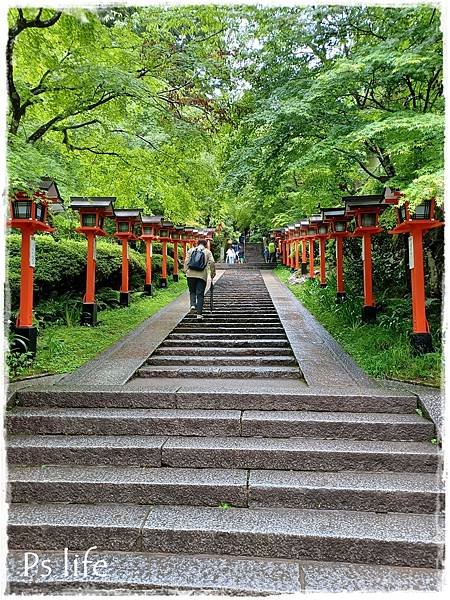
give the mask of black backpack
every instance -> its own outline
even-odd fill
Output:
[[[195,271],[203,271],[206,267],[206,261],[205,252],[197,248],[193,250],[190,256],[188,264],[188,268]]]

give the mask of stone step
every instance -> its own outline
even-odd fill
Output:
[[[435,568],[441,564],[443,538],[438,521],[434,515],[400,514],[396,513],[378,514],[369,512],[284,509],[264,509],[170,506],[148,506],[124,504],[14,504],[10,505],[8,530],[9,546],[12,550],[22,549],[53,550],[66,547],[85,550],[94,546],[111,551],[134,551],[138,548],[146,552],[159,553],[236,555],[301,560],[320,560]]]
[[[304,437],[326,439],[333,439],[342,438],[360,440],[411,441],[429,441],[434,437],[435,428],[432,422],[415,414],[360,413],[342,412],[279,411],[243,411],[241,436],[258,437],[289,438]]]
[[[60,388],[41,390],[25,388],[16,392],[13,401],[19,405],[32,407],[93,408],[97,407],[126,408],[167,408],[241,410],[300,410],[362,413],[415,413],[417,400],[415,396],[387,394],[379,390],[366,390],[364,394],[331,392],[326,390],[311,391],[307,389],[303,392],[280,394],[276,392],[269,393],[229,392],[198,391],[194,394],[187,392],[155,391],[150,394],[146,391],[124,389],[120,391],[114,390],[83,389],[77,390]],[[233,352],[253,352],[255,348],[233,348]],[[193,348],[180,346],[172,351],[191,352]],[[274,348],[261,348],[258,352],[273,352]],[[276,348],[276,352],[292,352],[287,348]],[[211,348],[194,348],[205,352],[209,355]],[[220,347],[220,351],[226,353],[231,352],[227,347]]]
[[[25,570],[24,553],[20,551],[11,551],[8,556],[8,594],[60,594],[77,596],[83,593],[126,595],[148,590],[153,594],[179,595],[181,591],[208,594],[256,596],[276,594],[293,594],[301,591],[299,564],[291,561],[251,558],[167,554],[163,555],[140,552],[128,552],[94,551],[89,554],[90,566],[102,560],[97,569],[90,568],[85,573],[76,574],[72,568],[62,579],[65,567],[63,552],[39,551],[40,559],[53,567],[50,575],[43,569],[30,569],[29,575]],[[414,573],[408,573],[408,579],[415,581],[417,586],[425,574],[429,580],[435,571],[410,569]],[[73,559],[83,553],[69,551],[69,562],[73,565]]]
[[[192,333],[197,333],[201,334],[208,333],[215,333],[219,334],[226,333],[230,334],[235,333],[248,335],[248,333],[255,334],[260,334],[262,333],[267,335],[280,334],[285,335],[283,327],[280,325],[277,326],[245,325],[240,326],[226,325],[205,324],[207,323],[197,321],[197,323],[190,325],[179,325],[174,329],[173,333],[177,334]]]
[[[16,503],[35,502],[104,503],[163,504],[177,504],[218,506],[223,503],[244,507],[248,505],[247,470],[209,469],[143,468],[123,466],[48,466],[26,467],[12,465],[9,470],[9,501]]]
[[[138,436],[102,435],[98,436],[90,435],[16,435],[8,437],[7,448],[8,464],[33,465],[115,465],[157,467],[161,466],[161,447],[168,437],[158,436]]]
[[[227,366],[271,366],[297,366],[294,356],[278,356],[274,355],[262,356],[247,356],[237,355],[233,352],[229,352],[227,355],[217,356],[196,356],[196,352],[191,352],[188,361],[190,366],[216,366],[220,365]],[[147,360],[147,365],[162,366],[174,366],[178,365],[182,366],[186,364],[186,357],[178,356],[173,356],[171,350],[166,357],[160,353]]]
[[[401,442],[338,440],[325,440],[305,438],[275,439],[269,438],[221,437],[178,437],[168,439],[162,450],[162,463],[168,466],[179,467],[197,467],[265,469],[309,471],[343,471],[352,470],[410,472],[436,472],[441,457],[437,449],[432,443],[418,442]]]
[[[226,347],[216,348],[200,348],[195,346],[191,346],[172,348],[164,348],[164,346],[159,346],[152,355],[152,357],[166,355],[175,358],[179,356],[188,356],[192,358],[197,356],[201,356],[219,359],[225,357],[266,357],[270,356],[278,359],[288,357],[294,357],[293,352],[288,348],[235,348],[230,349]]]
[[[278,507],[323,510],[350,510],[384,512],[434,513],[444,509],[444,486],[436,474],[418,473],[336,472],[311,472],[291,471],[211,469],[145,468],[122,466],[22,466],[12,465],[9,469],[9,502],[131,503],[138,504],[172,504],[196,506],[216,506],[225,503],[235,506],[257,508]]]
[[[302,376],[298,367],[280,366],[273,366],[269,365],[261,366],[228,366],[228,364],[223,364],[220,366],[205,366],[201,365],[195,366],[150,366],[140,368],[137,372],[138,377],[151,378],[161,377],[176,378],[220,378],[231,379],[242,378],[298,379]]]
[[[265,508],[270,507],[324,510],[346,510],[383,512],[434,513],[444,510],[444,485],[436,473],[345,472],[327,472],[252,470],[249,477],[249,507],[254,508]]]
[[[249,317],[228,319],[226,318],[221,318],[221,319],[208,316],[204,316],[203,323],[208,324],[213,324],[217,326],[268,326],[275,326],[280,325],[280,321],[278,317],[266,318]],[[198,322],[196,315],[193,316],[185,317],[180,324],[197,324]]]
[[[275,318],[279,319],[277,311],[275,309],[271,310],[266,310],[262,312],[258,311],[238,311],[240,310],[233,311],[219,310],[216,308],[211,312],[207,306],[204,310],[204,314],[205,318],[218,319],[233,320],[237,318],[248,319],[256,318],[258,319],[271,318]],[[187,317],[196,318],[193,313],[188,313]]]
[[[273,341],[287,339],[283,329],[283,333],[264,333],[266,332],[258,333],[253,331],[246,333],[219,333],[215,332],[211,333],[170,333],[167,340],[183,340],[183,339],[199,341],[204,340],[212,341],[219,340],[247,340],[251,334],[252,339],[258,340],[260,336],[263,339],[270,337]]]
[[[18,407],[9,412],[6,418],[7,428],[10,433],[28,434],[87,435],[202,435],[240,435],[240,422],[241,412],[237,410],[216,411],[196,409],[192,410],[167,409],[149,409],[91,408],[79,409]]]
[[[233,337],[233,339],[195,339],[194,335],[195,343],[195,347],[229,347],[253,347],[257,346],[264,347],[272,347],[290,348],[290,345],[287,339],[270,339],[262,337],[260,338],[252,337],[248,339],[244,339]],[[169,337],[158,347],[162,348],[167,348],[175,346],[185,346],[189,338],[186,336],[180,336],[181,339]]]

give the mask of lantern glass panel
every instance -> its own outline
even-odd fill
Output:
[[[36,203],[36,219],[42,222],[44,222],[45,218],[45,207],[42,203],[38,203],[37,205]]]
[[[400,223],[404,222],[406,219],[406,206],[404,203],[402,206],[398,208],[398,215]]]
[[[327,233],[328,229],[327,225],[323,225],[319,226],[319,234],[321,234],[322,235]]]
[[[118,232],[128,232],[129,230],[129,223],[126,221],[119,221],[118,224]]]
[[[144,236],[145,235],[151,235],[152,233],[152,228],[148,226],[144,226],[143,229]]]
[[[98,227],[101,229],[103,229],[104,225],[104,218],[103,216],[99,216],[99,222]]]
[[[31,218],[31,214],[32,200],[24,200],[22,201],[13,201],[13,212],[14,218],[19,219],[27,219]]]
[[[361,215],[361,226],[364,227],[374,227],[376,224],[376,213],[366,213]]]
[[[336,232],[345,232],[346,230],[346,221],[336,221],[334,224],[334,228]]]
[[[316,230],[314,229],[308,229],[308,235],[314,235],[316,234]]]
[[[94,213],[87,213],[82,214],[82,226],[87,227],[95,227],[96,225],[96,214]]]
[[[421,220],[430,219],[431,204],[431,200],[428,200],[423,203],[419,205],[415,208],[414,214],[412,216],[413,219],[419,219]]]

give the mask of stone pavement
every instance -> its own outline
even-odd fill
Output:
[[[439,448],[430,442],[436,433],[433,422],[416,414],[417,396],[407,391],[391,389],[369,379],[270,271],[226,271],[216,285],[216,309],[199,322],[188,314],[188,297],[182,296],[101,355],[71,375],[52,382],[29,383],[14,393],[7,415],[10,511],[9,518],[10,592],[38,591],[75,593],[78,589],[175,591],[186,590],[258,595],[302,591],[440,590],[443,503]],[[61,575],[62,551],[66,546],[80,554],[92,545],[107,564],[103,577]],[[23,552],[28,550],[45,555],[59,566],[48,580],[38,573],[28,578],[23,576]]]

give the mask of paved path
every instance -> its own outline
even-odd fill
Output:
[[[224,591],[230,593],[288,593],[308,591],[439,589],[442,554],[442,490],[439,448],[429,442],[435,434],[433,423],[415,413],[417,396],[404,391],[391,390],[368,379],[270,271],[228,270],[217,283],[216,310],[200,323],[188,315],[188,298],[182,296],[107,351],[71,375],[53,383],[25,387],[15,393],[7,418],[11,506],[9,528],[11,591],[34,588],[38,592],[81,588]],[[48,579],[23,577],[23,550],[39,551],[61,566],[63,547],[81,552],[94,545],[108,566],[104,577],[62,577],[58,570]],[[239,310],[225,311],[234,293]],[[224,356],[237,363],[224,365]]]

